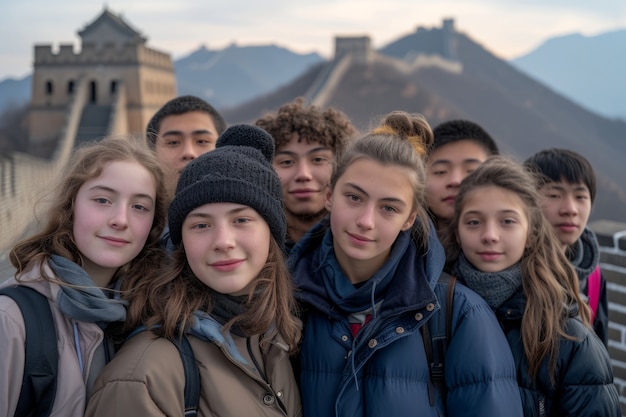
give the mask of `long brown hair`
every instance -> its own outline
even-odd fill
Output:
[[[522,277],[522,285],[527,301],[521,325],[522,340],[531,378],[536,376],[545,357],[549,357],[549,369],[551,381],[554,385],[556,364],[558,358],[559,342],[561,338],[571,339],[564,328],[568,313],[563,307],[578,303],[580,315],[584,323],[589,327],[590,317],[589,308],[579,295],[579,285],[577,275],[562,250],[553,229],[541,212],[536,178],[522,166],[509,159],[494,155],[464,179],[455,200],[455,213],[452,221],[441,238],[446,248],[448,264],[454,265],[461,251],[456,239],[460,214],[469,195],[480,187],[495,186],[515,193],[524,204],[529,226],[525,250],[520,262]]]
[[[149,171],[154,181],[156,196],[154,217],[148,238],[142,251],[132,260],[118,269],[112,280],[113,283],[119,276],[124,276],[123,288],[133,288],[135,281],[145,275],[156,259],[160,258],[159,238],[164,226],[167,201],[164,183],[164,175],[155,156],[141,140],[130,137],[110,137],[97,141],[87,143],[75,151],[67,168],[58,179],[49,204],[46,208],[47,217],[43,229],[15,245],[9,255],[11,262],[17,271],[16,277],[33,266],[42,265],[53,254],[64,257],[82,266],[84,265],[83,255],[78,250],[73,233],[74,211],[75,199],[81,186],[87,181],[99,177],[106,164],[117,161],[131,161],[139,163]],[[43,275],[43,279],[50,280],[54,278]]]
[[[179,331],[186,331],[192,323],[194,311],[199,310],[210,313],[214,304],[206,287],[193,273],[188,264],[182,243],[175,251],[171,263],[165,267],[164,271],[155,271],[152,276],[141,281],[130,296],[130,303],[127,315],[126,328],[130,330],[141,325],[153,330],[156,334],[172,340]],[[235,317],[224,326],[224,331],[228,330],[232,325],[236,325],[247,334],[280,334],[289,346],[292,353],[296,351],[300,334],[300,328],[294,315],[295,305],[291,278],[287,269],[283,254],[275,240],[271,236],[268,259],[259,274],[253,281],[245,312]]]
[[[433,141],[433,132],[425,118],[420,114],[412,114],[402,111],[394,111],[383,118],[379,126],[362,138],[351,142],[344,154],[339,159],[332,174],[330,185],[333,191],[338,180],[345,172],[348,167],[356,161],[362,159],[370,159],[384,165],[393,165],[408,168],[411,173],[409,180],[413,186],[414,194],[412,210],[417,212],[417,219],[412,230],[414,236],[422,249],[426,249],[429,230],[429,218],[425,209],[425,185],[426,173],[423,158]]]

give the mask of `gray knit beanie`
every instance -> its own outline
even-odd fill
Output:
[[[273,168],[274,144],[273,138],[264,130],[255,126],[242,124],[229,127],[218,139],[215,150],[203,154],[189,163],[183,170],[178,181],[175,196],[169,207],[169,224],[171,241],[178,246],[182,239],[182,225],[187,215],[196,208],[208,203],[227,202],[246,205],[256,210],[266,221],[272,234],[279,246],[284,252],[284,243],[286,236],[286,220],[283,207],[283,200],[280,180]]]

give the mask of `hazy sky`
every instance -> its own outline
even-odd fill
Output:
[[[78,49],[79,39],[76,33],[98,16],[105,5],[115,13],[121,13],[126,21],[148,38],[149,46],[172,54],[175,59],[185,55],[203,44],[212,49],[221,48],[235,42],[240,45],[277,44],[297,52],[317,52],[326,57],[332,56],[334,35],[370,35],[375,49],[415,30],[416,26],[439,27],[443,18],[454,18],[457,30],[463,32],[495,54],[506,59],[521,55],[537,47],[547,38],[577,32],[588,35],[626,28],[626,0],[336,0],[216,0],[114,0],[106,2],[90,0],[0,0],[0,80],[9,77],[22,77],[32,71],[33,45],[37,43],[74,43]]]

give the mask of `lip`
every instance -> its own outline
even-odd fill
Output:
[[[578,230],[578,226],[574,224],[568,223],[561,223],[563,224],[558,224],[557,227],[560,230],[564,232],[574,232]]]
[[[488,251],[490,252],[485,251],[487,252],[478,252],[478,254],[483,261],[490,262],[496,261],[498,258],[502,256],[502,253],[498,252],[494,252]]]
[[[100,236],[100,238],[108,244],[115,247],[121,247],[126,245],[130,243],[130,242],[124,239],[110,236]]]
[[[232,271],[236,269],[243,263],[244,259],[230,259],[226,260],[218,261],[208,264],[213,268],[219,271],[224,272],[228,272]]]
[[[294,196],[298,198],[308,198],[317,193],[318,193],[318,190],[305,188],[307,189],[299,189],[291,190],[290,189],[289,194]]]
[[[364,246],[374,241],[373,239],[370,239],[364,236],[359,235],[348,232],[346,232],[349,238],[352,243],[360,246]]]
[[[456,196],[457,195],[449,195],[451,196],[447,196],[442,199],[442,202],[449,204],[454,204]]]

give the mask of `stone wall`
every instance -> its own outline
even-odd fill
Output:
[[[596,233],[601,251],[601,267],[603,274],[607,281],[607,287],[609,306],[609,352],[612,362],[615,379],[615,383],[619,389],[622,414],[626,416],[626,223],[607,221],[597,221],[590,224],[591,229]]]

